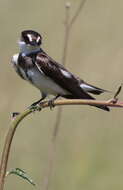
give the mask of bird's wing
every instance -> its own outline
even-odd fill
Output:
[[[48,77],[58,85],[67,91],[71,94],[76,98],[89,99],[95,99],[92,97],[83,90],[81,86],[82,80],[81,80],[75,76],[70,72],[66,69],[60,64],[56,62],[46,54],[44,52],[42,53],[38,53],[37,58],[36,56],[36,61],[35,63],[37,67],[41,73],[46,75]]]

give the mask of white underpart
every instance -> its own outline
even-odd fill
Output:
[[[29,81],[30,82],[42,92],[46,93],[47,94],[58,95],[56,94],[65,95],[71,94],[66,90],[65,90],[54,82],[53,80],[45,75],[41,69],[36,67],[27,71],[27,73],[29,77],[29,79],[28,79],[26,74],[25,74],[24,70],[19,67],[19,69],[21,73],[25,80]],[[33,52],[39,49],[41,48],[39,47],[31,49],[31,46],[28,46],[25,42],[21,41],[20,40],[19,44],[21,52],[21,53],[25,54]],[[17,71],[18,63],[18,58],[19,54],[15,54],[12,58],[12,63],[16,71]],[[72,77],[71,76],[68,72],[61,69],[62,74],[68,78]]]
[[[48,77],[45,75],[41,69],[39,71],[35,66],[35,68],[28,70],[27,75],[28,73],[29,79],[30,77],[31,81],[28,79],[24,71],[22,70],[24,69],[19,68],[21,73],[25,80],[29,81],[32,84],[42,92],[46,93],[47,94],[57,95],[58,94],[64,95],[69,94],[69,93],[58,85]],[[13,66],[14,66],[15,71],[17,71],[18,63],[18,58],[19,54],[15,54],[14,56],[13,54],[12,60],[12,62],[11,60]]]
[[[23,41],[19,41],[18,43],[20,48],[20,52],[24,54],[24,55],[32,53],[37,51],[41,49],[40,48],[39,46],[32,46],[28,44],[27,44]]]
[[[12,61],[10,62],[17,64],[17,59],[18,61],[19,54],[15,54],[14,56],[13,54]]]
[[[44,74],[38,70],[33,68],[33,69],[28,70],[28,73],[27,71],[29,78],[31,78],[32,81],[34,86],[38,88],[39,90],[40,88],[40,91],[45,93],[48,94],[56,95],[59,94],[64,95],[69,94],[69,93],[58,85],[52,80]]]
[[[27,34],[28,37],[30,41],[32,41],[32,37],[31,34]]]
[[[28,70],[28,72],[27,73],[32,82],[31,83],[42,92],[46,93],[47,94],[57,95],[58,94],[64,95],[69,94],[69,93],[58,85],[52,80],[44,74],[42,70],[40,68],[40,72],[37,68],[33,69],[35,68]],[[14,68],[17,72],[18,62],[18,58],[19,54],[15,54],[12,58],[12,63],[14,67]],[[30,82],[30,81],[27,77],[24,71],[22,70],[24,69],[19,68],[21,73],[25,79],[26,80]]]
[[[60,70],[63,75],[68,78],[71,78],[71,74],[68,72],[62,69]]]
[[[95,90],[96,89],[86,84],[82,83],[80,86],[85,92],[86,90],[86,92]]]
[[[11,62],[16,72],[18,73],[18,60],[19,54],[14,54],[16,55],[13,55]],[[20,67],[20,69],[19,69],[22,75],[25,79],[26,80],[28,80],[26,75],[23,69]]]

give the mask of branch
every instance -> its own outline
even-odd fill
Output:
[[[10,150],[13,138],[16,130],[20,122],[27,116],[31,114],[35,110],[28,109],[22,113],[19,114],[11,123],[8,133],[6,137],[4,146],[2,154],[2,158],[0,164],[0,190],[3,190],[5,179],[6,172],[8,161]],[[109,107],[118,107],[123,108],[123,101],[118,101],[115,103],[112,102],[114,101],[107,101],[89,100],[81,100],[77,99],[73,100],[72,99],[66,100],[68,99],[64,99],[62,100],[58,100],[54,101],[54,106],[72,105],[94,105],[92,106],[99,105],[105,105]],[[45,101],[40,104],[41,105],[41,109],[49,107],[48,101]]]
[[[75,11],[75,15],[73,16],[69,25],[69,30],[71,28],[79,15],[81,11],[85,4],[86,0],[82,0],[76,12]]]
[[[104,101],[106,100],[92,100],[88,99],[90,100],[86,99],[64,99],[62,100],[58,100],[54,101],[54,106],[58,106],[69,105],[90,105],[94,106],[99,105],[105,105],[109,107],[119,107],[123,108],[123,101],[118,101],[115,103],[114,104],[112,100]],[[46,102],[41,103],[41,107],[44,108],[50,107],[49,106],[48,101],[44,101]]]
[[[8,161],[10,150],[12,141],[16,130],[19,123],[28,115],[32,112],[31,110],[27,110],[25,111],[19,115],[13,120],[12,120],[8,133],[6,137],[4,146],[2,154],[2,156],[0,164],[0,190],[3,190],[4,186],[6,172]]]
[[[70,4],[67,3],[65,7],[65,30],[64,45],[63,50],[62,61],[61,61],[64,66],[65,66],[66,62],[67,54],[68,47],[69,35],[69,24],[70,10]]]
[[[60,126],[62,115],[62,107],[59,107],[56,114],[56,120],[53,127],[52,137],[49,147],[48,156],[48,160],[46,173],[44,178],[43,189],[44,190],[48,190],[50,185],[50,181],[54,164],[54,157],[55,151],[56,137],[57,137]],[[69,35],[70,32],[69,27],[70,8],[70,4],[68,1],[65,6],[65,28],[64,41],[63,50],[62,59],[61,61],[64,66],[65,66],[67,58],[68,47]]]

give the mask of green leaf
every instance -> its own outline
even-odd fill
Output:
[[[16,169],[12,169],[12,170],[7,172],[7,176],[11,174],[14,174],[24,179],[25,180],[26,180],[31,184],[35,186],[36,185],[33,181],[27,174],[25,171],[19,168],[14,168]]]

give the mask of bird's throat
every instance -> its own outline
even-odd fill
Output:
[[[33,46],[29,45],[22,41],[19,41],[20,54],[21,53],[25,55],[27,55],[39,52],[40,51],[40,47],[38,46]]]

